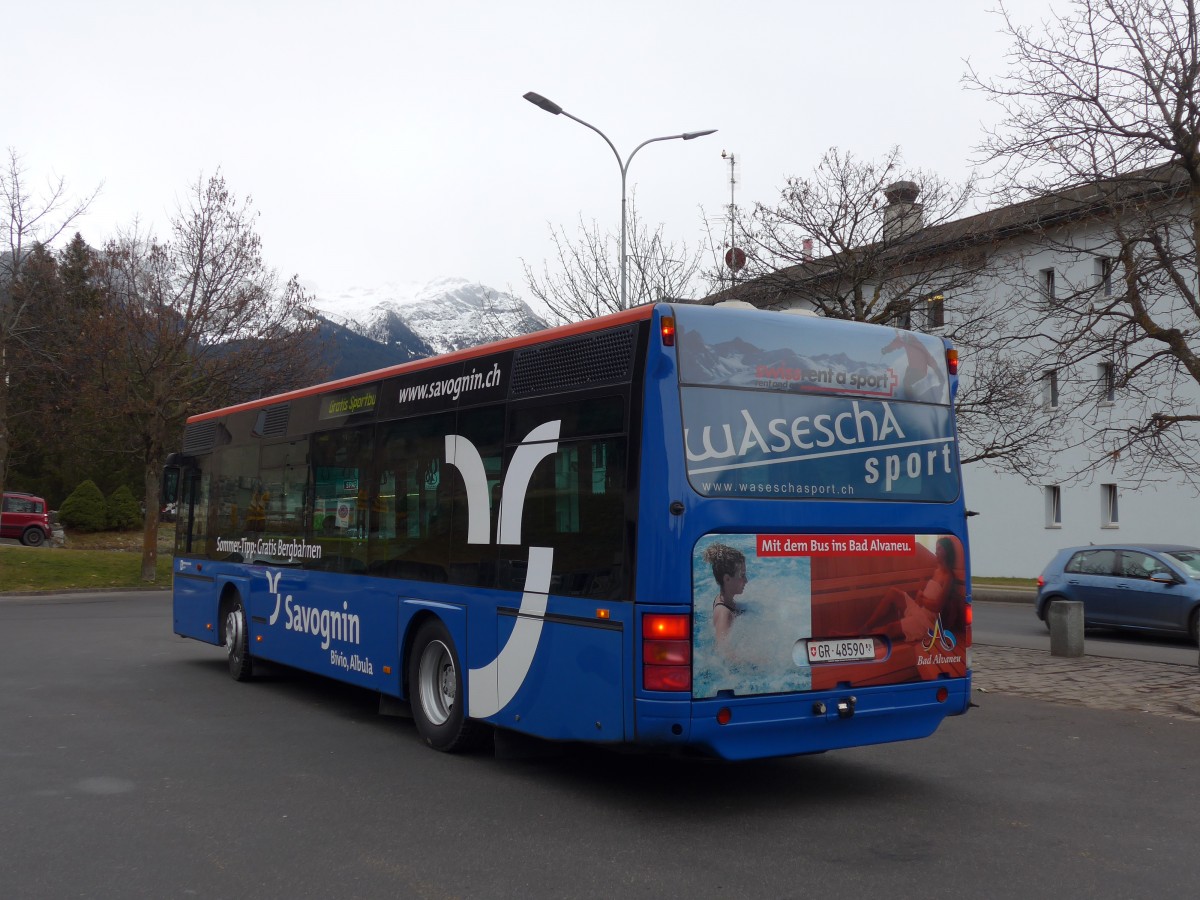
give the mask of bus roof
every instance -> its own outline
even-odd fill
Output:
[[[500,351],[515,349],[631,322],[650,319],[657,304],[650,303],[627,310],[579,322],[572,323],[444,354],[343,378],[194,415],[187,419],[188,423],[198,422],[234,413],[376,381],[395,375],[409,373],[457,361],[470,359]]]

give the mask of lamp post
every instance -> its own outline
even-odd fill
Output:
[[[633,158],[640,149],[650,143],[677,139],[686,141],[713,134],[717,129],[705,130],[652,138],[642,142],[622,161],[621,156],[612,142],[600,129],[570,113],[554,102],[534,92],[529,92],[523,95],[525,99],[542,109],[554,115],[563,115],[594,131],[607,143],[617,160],[621,175],[621,235],[620,258],[620,301],[622,310],[628,307],[627,288],[627,264],[626,245],[627,241],[626,208],[626,188],[628,168]]]

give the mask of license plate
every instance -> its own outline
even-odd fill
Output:
[[[870,660],[875,658],[875,644],[873,639],[844,639],[840,640],[811,640],[807,642],[807,653],[809,664],[836,662]]]

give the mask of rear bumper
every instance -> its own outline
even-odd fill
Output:
[[[965,714],[971,699],[971,675],[964,677],[894,685],[757,697],[720,698],[702,701],[636,700],[637,742],[734,760],[794,755],[920,738],[932,734],[946,716]],[[730,717],[728,724],[718,724],[718,711],[728,708]],[[946,689],[946,699],[938,701],[939,689]]]

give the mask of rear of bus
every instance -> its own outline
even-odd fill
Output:
[[[640,478],[635,640],[635,724],[638,740],[732,759],[797,754],[928,736],[946,716],[965,713],[970,701],[970,614],[968,550],[952,403],[957,384],[957,356],[944,339],[892,328],[760,310],[661,305],[655,309],[647,361]]]

